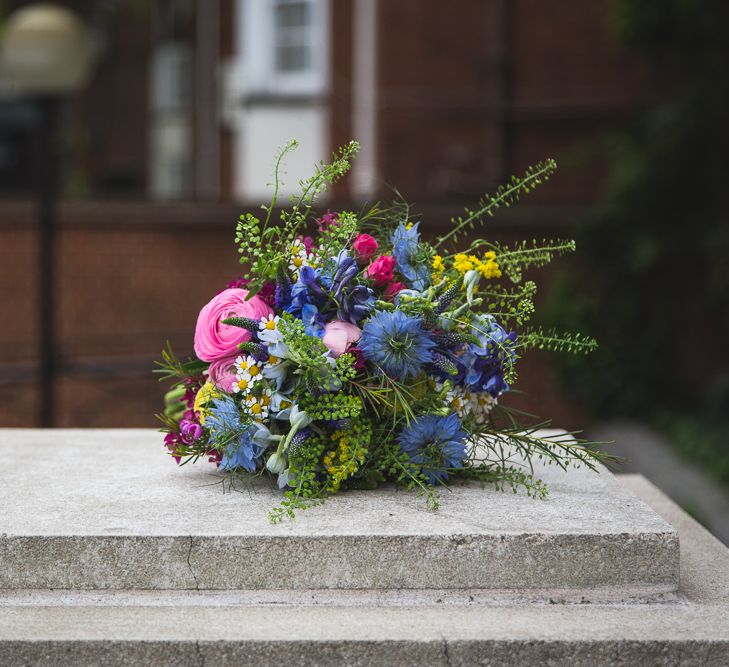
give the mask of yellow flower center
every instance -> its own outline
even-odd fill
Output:
[[[260,371],[259,370],[257,366],[253,365],[248,369],[249,374],[254,377],[258,375]]]
[[[261,402],[264,406],[268,406],[270,403],[270,397],[267,395],[263,395],[261,398]]]
[[[286,400],[282,400],[281,403],[281,408],[284,409],[285,409],[291,406],[291,402],[290,402]]]
[[[292,262],[293,264],[296,268],[300,268],[302,266],[303,262],[303,260],[299,257],[295,257]]]
[[[268,359],[268,363],[273,365],[274,364],[278,363],[280,361],[279,358],[273,355],[269,355]]]
[[[270,320],[266,322],[265,328],[268,330],[275,330],[276,326],[276,323],[272,320]]]
[[[237,384],[240,390],[246,390],[248,386],[248,381],[244,379],[240,379]]]
[[[262,408],[260,404],[258,403],[254,403],[251,407],[251,412],[256,415],[261,413],[262,412]]]

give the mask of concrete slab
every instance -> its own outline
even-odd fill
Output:
[[[454,590],[446,600],[427,592],[334,591],[319,595],[365,596],[363,604],[307,597],[299,590],[287,604],[283,592],[121,591],[0,591],[0,665],[130,665],[134,664],[217,665],[276,665],[293,660],[299,665],[516,665],[533,664],[593,666],[608,665],[670,665],[723,666],[729,664],[729,551],[643,478],[631,477],[620,479],[679,530],[681,545],[681,586],[677,595],[649,603],[561,601],[558,597],[539,599],[473,597]]]
[[[163,451],[160,434],[146,430],[0,430],[0,588],[109,589],[565,589],[588,590],[613,587],[629,597],[669,593],[678,587],[678,540],[674,529],[607,472],[569,471],[543,467],[536,471],[550,486],[550,497],[543,501],[472,485],[441,492],[442,509],[428,512],[421,497],[386,487],[375,492],[348,492],[331,499],[324,506],[301,513],[295,521],[272,526],[266,514],[281,496],[266,483],[256,484],[243,493],[223,493],[213,466],[205,463],[177,468]]]

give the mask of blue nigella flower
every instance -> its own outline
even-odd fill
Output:
[[[206,418],[205,426],[212,432],[211,444],[226,443],[217,447],[222,450],[223,455],[218,467],[223,470],[229,470],[241,468],[249,472],[254,472],[260,463],[260,458],[265,448],[258,442],[254,438],[258,430],[255,426],[243,421],[238,407],[230,396],[226,396],[214,400],[209,414]]]
[[[392,312],[382,311],[377,312],[364,325],[358,346],[362,351],[366,359],[380,367],[384,372],[393,377],[404,378],[416,376],[424,365],[432,361],[432,349],[435,345],[427,331],[423,329],[419,319],[405,315],[402,311],[397,310]]]
[[[432,485],[443,483],[448,477],[448,469],[462,467],[466,454],[466,432],[462,429],[460,420],[456,414],[445,416],[427,415],[419,417],[414,423],[404,427],[398,438],[400,448],[418,468]]]
[[[420,291],[424,290],[430,277],[430,270],[427,264],[414,262],[418,251],[419,239],[418,222],[408,229],[401,223],[390,238],[393,248],[392,253],[396,260],[398,269],[413,289]]]

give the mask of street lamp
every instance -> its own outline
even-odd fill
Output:
[[[53,311],[55,231],[54,219],[57,196],[58,159],[56,141],[58,109],[63,98],[80,89],[86,82],[90,74],[92,58],[92,47],[89,33],[80,18],[66,8],[46,3],[38,3],[23,7],[9,16],[3,26],[0,35],[0,79],[5,92],[34,99],[39,111],[39,143],[40,153],[37,220],[38,224],[39,308],[39,347],[40,427],[51,427],[54,422],[54,387],[56,358]]]

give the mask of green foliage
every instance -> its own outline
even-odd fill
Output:
[[[451,219],[453,229],[446,234],[438,238],[433,247],[437,249],[447,242],[455,243],[465,233],[484,223],[486,217],[492,217],[497,210],[503,207],[509,207],[519,201],[521,195],[526,194],[545,181],[553,174],[557,166],[555,160],[549,159],[528,168],[522,177],[512,176],[510,183],[499,187],[494,195],[485,196],[474,210],[465,209],[465,217],[461,216]]]
[[[340,376],[336,366],[331,366],[327,361],[326,355],[328,350],[320,338],[306,334],[303,322],[284,312],[279,327],[289,351],[289,361],[296,365],[295,374],[302,376],[307,389],[317,390],[326,389],[330,390],[341,386]]]
[[[507,323],[512,320],[521,326],[530,320],[535,311],[533,299],[537,290],[536,282],[527,281],[515,288],[506,288],[499,286],[487,286],[481,293],[484,299],[485,310],[495,316],[502,322]]]
[[[322,256],[334,258],[341,248],[348,247],[351,242],[358,232],[359,219],[356,214],[349,212],[341,212],[338,216],[336,225],[330,225],[319,233],[318,240]]]
[[[521,467],[514,465],[491,465],[475,464],[452,470],[450,475],[456,480],[470,481],[474,480],[479,481],[482,485],[489,484],[494,486],[497,490],[502,491],[508,488],[514,493],[524,490],[528,496],[540,499],[546,498],[548,494],[548,487],[540,480],[535,478],[533,474]]]
[[[167,341],[165,347],[162,351],[162,361],[156,361],[155,365],[159,367],[153,370],[153,372],[160,375],[159,380],[161,382],[173,379],[185,379],[199,375],[207,368],[208,364],[195,359],[189,359],[183,362],[176,355],[172,349],[170,342]]]
[[[535,240],[518,242],[511,248],[494,243],[473,242],[471,252],[485,246],[497,253],[496,259],[501,269],[512,282],[517,283],[522,281],[523,271],[530,268],[539,268],[551,262],[555,257],[574,252],[576,246],[574,240],[544,240],[539,243]]]
[[[598,347],[597,341],[593,337],[588,337],[578,333],[560,333],[553,329],[545,331],[538,329],[528,329],[521,333],[519,340],[519,344],[522,349],[536,349],[560,352],[568,352],[572,354],[586,354],[595,351]]]
[[[360,145],[353,140],[333,155],[331,163],[316,165],[314,176],[299,182],[301,193],[291,197],[291,208],[281,210],[278,224],[274,224],[272,220],[278,199],[282,166],[285,156],[299,145],[293,139],[283,147],[277,156],[274,171],[274,192],[270,203],[262,207],[266,215],[263,221],[251,214],[242,215],[236,228],[235,240],[239,247],[240,263],[249,267],[243,274],[250,282],[248,287],[251,294],[255,294],[266,280],[274,281],[279,268],[286,265],[290,258],[290,252],[298,234],[306,227],[308,219],[317,196],[326,191],[348,171]]]
[[[301,398],[299,402],[301,409],[305,410],[309,416],[316,420],[336,420],[357,417],[362,413],[363,409],[362,400],[357,396],[340,393],[326,393],[319,395],[307,395]]]

